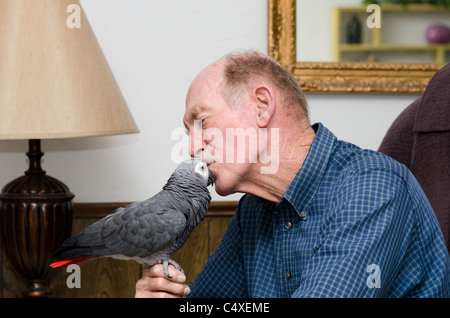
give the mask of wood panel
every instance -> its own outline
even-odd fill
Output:
[[[80,264],[81,288],[68,288],[66,282],[71,273],[64,269],[52,270],[49,280],[52,292],[52,297],[59,298],[75,298],[79,297],[86,298],[121,298],[134,297],[136,281],[141,277],[143,267],[135,262],[116,260],[108,258],[90,260]],[[183,268],[186,274],[188,283],[194,280],[206,263],[209,257],[218,245],[236,208],[237,202],[212,202],[205,220],[195,229],[186,243],[173,257]],[[73,234],[78,233],[88,225],[105,216],[119,206],[125,206],[130,203],[79,203],[74,205],[74,217],[72,229]],[[26,281],[15,270],[10,263],[2,245],[0,252],[0,297],[21,297]]]
[[[63,269],[52,270],[53,274],[50,278],[50,284],[53,297],[97,297],[101,298],[118,297],[130,297],[134,295],[133,291],[137,280],[140,276],[141,272],[141,266],[134,262],[121,261],[108,258],[101,258],[87,261],[79,264],[80,268],[80,274],[81,288],[68,288],[66,282],[71,273]],[[99,218],[83,218],[81,219],[75,219],[73,223],[73,233],[76,234]]]

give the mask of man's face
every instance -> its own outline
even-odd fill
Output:
[[[255,117],[250,100],[246,97],[239,99],[240,106],[238,110],[231,110],[221,91],[223,78],[221,65],[213,65],[199,75],[192,84],[187,94],[186,101],[186,109],[183,121],[190,134],[190,155],[194,157],[202,157],[209,163],[209,167],[215,178],[216,192],[221,195],[227,195],[239,191],[239,184],[244,182],[252,161],[247,150],[238,145],[235,141],[236,137],[232,133],[238,128],[245,130],[255,126]],[[244,161],[237,159],[238,152],[246,157]]]

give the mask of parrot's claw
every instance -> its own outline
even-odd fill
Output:
[[[164,260],[159,260],[158,263],[163,264],[163,267],[164,273],[169,279],[172,278],[172,277],[169,272],[168,267],[170,265],[172,265],[177,269],[183,273],[184,273],[184,271],[178,263],[171,259],[166,259]]]

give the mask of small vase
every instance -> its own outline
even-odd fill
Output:
[[[347,24],[346,27],[346,39],[348,44],[357,44],[361,43],[361,24],[359,20],[355,14]]]
[[[429,44],[442,44],[449,43],[450,41],[450,28],[444,25],[438,24],[434,24],[427,28],[425,36]]]

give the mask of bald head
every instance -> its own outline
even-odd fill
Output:
[[[252,80],[261,79],[273,84],[282,94],[281,94],[284,99],[284,105],[296,108],[300,108],[306,119],[308,119],[308,105],[304,93],[289,71],[284,68],[274,59],[264,54],[253,51],[246,51],[242,53],[234,53],[226,55],[203,70],[196,78],[193,83],[202,81],[203,85],[211,85],[210,89],[221,89],[223,95],[233,109],[237,107],[236,102]]]

